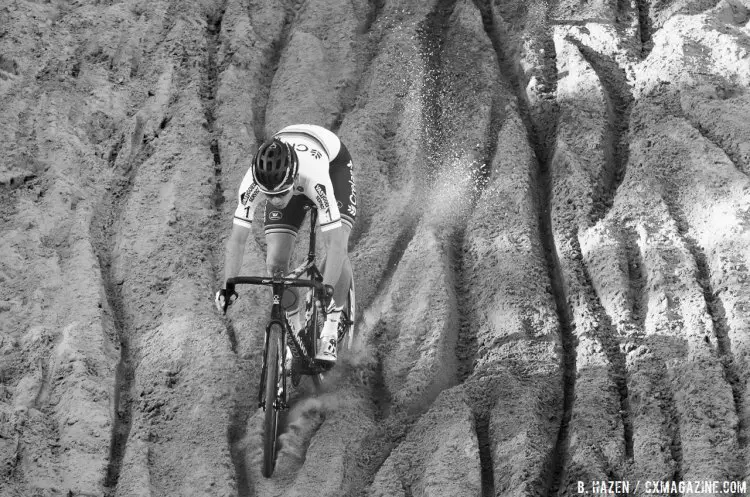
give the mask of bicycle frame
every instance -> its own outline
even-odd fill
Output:
[[[326,292],[322,275],[315,264],[315,243],[316,239],[315,226],[318,211],[311,209],[311,226],[309,248],[305,262],[283,277],[277,276],[265,277],[239,276],[227,279],[226,288],[228,293],[233,292],[236,284],[250,284],[271,286],[273,294],[271,318],[266,327],[266,333],[263,360],[258,397],[258,406],[266,409],[264,398],[267,369],[266,359],[268,352],[270,330],[275,324],[280,327],[282,344],[286,344],[289,336],[299,356],[306,359],[310,370],[315,370],[315,363],[314,359],[299,338],[291,331],[281,304],[282,296],[287,287],[300,287],[313,288],[315,299]],[[281,377],[282,381],[282,391],[276,401],[279,405],[269,406],[275,409],[287,409],[286,368],[286,347],[282,347],[281,351],[282,361]],[[317,329],[317,313],[313,313],[313,329]],[[307,274],[310,279],[299,279],[303,274]]]

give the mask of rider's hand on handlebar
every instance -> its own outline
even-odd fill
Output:
[[[225,314],[228,307],[236,301],[238,297],[237,291],[232,290],[227,299],[227,290],[223,288],[216,292],[215,301],[216,309]]]

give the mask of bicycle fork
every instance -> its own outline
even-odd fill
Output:
[[[281,295],[283,291],[283,284],[275,282],[272,284],[273,292],[273,304],[271,314],[271,319],[266,328],[264,346],[263,362],[258,397],[258,406],[263,409],[270,408],[281,410],[288,408],[287,399],[286,379],[287,375],[286,366],[286,342],[287,326],[283,318],[281,307]],[[274,397],[275,401],[273,406],[266,406],[265,397],[265,391],[266,377],[269,367],[279,367],[279,364],[268,364],[268,358],[269,344],[271,340],[271,330],[277,325],[279,332],[279,346],[278,354],[281,358],[280,363],[281,364],[279,378],[280,386],[275,393]]]
[[[274,326],[278,326],[283,340],[284,330],[284,325],[279,321],[273,320],[267,325],[264,343],[264,350],[261,374],[260,383],[258,390],[258,408],[266,409],[265,395],[266,375],[267,377],[269,367],[279,367],[278,364],[274,365],[270,365],[267,360],[268,354],[269,343],[271,339],[271,331]],[[281,347],[278,352],[281,356],[281,369],[279,377],[281,385],[281,391],[276,391],[274,405],[270,407],[279,410],[286,408],[286,372],[284,364],[285,358],[285,347]]]

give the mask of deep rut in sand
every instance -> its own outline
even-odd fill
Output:
[[[607,118],[604,134],[604,169],[598,193],[595,193],[594,224],[606,216],[613,203],[619,187],[625,176],[629,153],[628,137],[630,116],[633,100],[625,71],[613,58],[609,58],[572,38],[568,38],[579,50],[584,59],[589,63],[596,74],[604,92]],[[610,361],[614,369],[615,382],[620,395],[620,411],[622,418],[625,446],[625,458],[633,459],[633,430],[627,380],[626,356],[620,351],[620,344],[618,339],[610,348]],[[602,325],[609,334],[616,335],[616,330],[605,310],[600,305],[599,312],[603,321]],[[594,288],[589,276],[586,276],[587,286]],[[633,297],[642,298],[640,294]]]
[[[115,169],[115,175],[108,188],[107,194],[102,198],[91,223],[90,230],[100,267],[102,268],[102,283],[107,302],[113,316],[113,321],[120,349],[120,358],[116,371],[114,397],[112,435],[109,460],[105,482],[108,494],[113,496],[116,489],[132,423],[133,391],[135,370],[130,349],[130,339],[131,327],[125,309],[126,303],[123,298],[121,290],[122,282],[114,272],[113,265],[113,251],[118,242],[121,213],[127,202],[140,166],[147,161],[154,151],[149,139],[144,137],[144,121],[138,118],[130,137],[129,157],[118,157],[125,137],[124,132],[108,156],[108,160]]]
[[[550,168],[558,116],[555,105],[543,105],[533,108],[525,89],[524,78],[517,70],[517,61],[511,58],[512,48],[505,46],[498,26],[494,22],[492,2],[483,2],[480,7],[486,31],[492,43],[498,59],[500,70],[515,94],[528,140],[532,147],[537,167],[536,175],[538,191],[533,194],[537,202],[540,242],[545,256],[548,275],[557,313],[562,351],[560,359],[563,378],[562,413],[554,447],[550,454],[543,475],[544,488],[540,492],[550,497],[559,495],[567,460],[567,451],[569,432],[568,427],[571,419],[575,394],[576,362],[576,338],[574,334],[574,324],[565,289],[552,227],[551,200],[552,196],[551,173]],[[542,74],[547,77],[539,82],[547,92],[555,93],[554,59],[554,45],[547,40],[536,40],[540,45],[553,48],[552,54],[545,54],[546,66]],[[490,445],[486,437],[486,419],[477,419],[477,430],[483,434],[482,438],[484,447],[480,444],[480,454],[485,460],[490,458]],[[483,476],[483,489],[489,489],[492,481],[492,469],[489,475]],[[539,22],[548,20],[552,7],[548,6],[542,12],[543,18]],[[482,464],[484,469],[487,465],[490,461]]]
[[[223,187],[221,180],[221,157],[216,130],[215,103],[218,85],[218,78],[221,71],[221,61],[216,61],[221,32],[221,25],[226,5],[223,5],[218,13],[208,16],[206,26],[206,59],[204,71],[204,79],[201,90],[201,98],[203,104],[207,130],[210,137],[210,149],[213,159],[215,188],[212,203],[217,215],[217,221],[220,216],[224,202]]]
[[[595,216],[594,223],[604,217],[612,205],[619,186],[625,176],[628,159],[628,139],[630,112],[632,106],[633,98],[627,82],[625,71],[619,66],[615,60],[598,53],[571,37],[569,39],[577,46],[585,60],[589,63],[596,73],[605,93],[606,108],[608,120],[605,135],[605,171],[601,183],[600,191],[597,195],[598,211]]]
[[[649,53],[652,47],[651,43],[652,23],[649,13],[650,9],[650,4],[649,0],[636,0],[635,2],[638,20],[638,30],[640,46],[641,46],[640,55],[645,58]]]
[[[213,161],[215,187],[212,198],[212,206],[215,212],[216,225],[220,226],[224,216],[224,206],[225,202],[221,156],[219,144],[219,133],[216,128],[217,96],[220,75],[227,66],[229,61],[217,59],[223,54],[221,47],[222,23],[227,7],[226,1],[214,12],[208,12],[205,31],[206,45],[206,55],[203,71],[203,79],[200,93]],[[227,431],[227,439],[235,472],[238,497],[246,497],[250,495],[244,453],[236,447],[245,434],[245,427],[251,407],[249,403],[238,402],[230,415],[230,421]],[[223,247],[219,246],[215,249],[212,283],[222,281],[221,270],[223,264]],[[225,319],[224,323],[232,352],[237,354],[237,333],[230,319]],[[242,381],[238,391],[247,394],[246,381]]]
[[[747,428],[743,412],[746,389],[736,368],[735,356],[732,350],[729,325],[726,318],[726,313],[720,297],[721,289],[717,290],[713,287],[709,264],[704,251],[690,234],[684,215],[678,206],[668,202],[669,212],[676,223],[678,231],[688,249],[696,268],[695,280],[705,301],[706,309],[711,320],[714,335],[716,339],[717,353],[722,367],[725,381],[730,386],[734,403],[733,407],[738,419],[735,431],[739,450],[739,455],[743,468],[748,464],[744,456],[747,446],[746,432]],[[735,469],[731,477],[739,479],[743,477],[740,469]],[[674,442],[679,448],[679,439]]]
[[[551,192],[549,165],[540,159],[547,156],[544,150],[541,154],[537,153],[540,169],[539,220],[542,243],[547,260],[547,264],[560,326],[561,339],[563,350],[562,358],[563,378],[563,413],[554,451],[550,457],[546,493],[548,497],[559,495],[566,462],[569,431],[569,425],[572,414],[575,392],[576,364],[576,338],[574,334],[574,326],[570,308],[567,299],[552,229],[550,198]]]

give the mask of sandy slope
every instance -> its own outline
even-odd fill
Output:
[[[745,0],[596,1],[402,0],[191,0],[124,2],[4,2],[0,11],[0,496],[465,496],[574,494],[578,480],[745,480],[749,474],[750,300],[750,4]],[[360,337],[355,351],[342,357],[325,393],[299,388],[283,424],[282,447],[273,479],[260,476],[262,414],[255,402],[268,295],[248,288],[226,319],[212,309],[238,184],[260,139],[296,121],[326,125],[340,134],[353,156],[360,204],[350,250],[357,280]],[[242,271],[259,275],[265,268],[262,228],[255,226]]]

